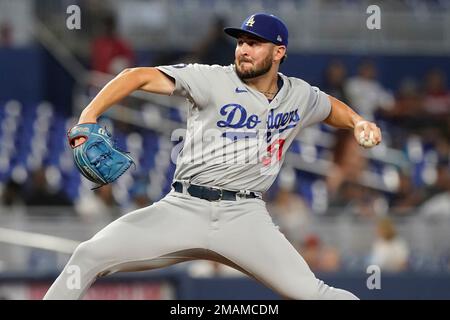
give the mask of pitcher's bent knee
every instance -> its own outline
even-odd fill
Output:
[[[108,257],[106,252],[102,251],[100,247],[94,241],[90,240],[81,243],[75,250],[69,263],[71,265],[77,265],[81,268],[91,268],[102,265],[109,260],[112,260]]]

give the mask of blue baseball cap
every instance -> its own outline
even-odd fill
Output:
[[[253,35],[273,43],[277,45],[283,45],[287,47],[288,43],[288,30],[286,26],[281,19],[273,15],[262,13],[258,13],[252,15],[245,19],[245,20],[240,28],[225,28],[224,32],[232,37],[237,38],[242,34],[248,34]]]

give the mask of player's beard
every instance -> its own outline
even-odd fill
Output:
[[[258,77],[263,75],[270,71],[271,67],[272,69],[272,64],[273,64],[271,55],[268,55],[263,61],[261,65],[260,66],[256,65],[252,68],[248,70],[242,71],[239,68],[239,64],[237,60],[235,62],[236,68],[236,72],[239,78],[243,80],[246,79],[250,79]]]

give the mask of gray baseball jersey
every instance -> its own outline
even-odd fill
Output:
[[[197,259],[213,260],[230,266],[248,275],[287,298],[298,299],[358,299],[348,291],[330,287],[317,279],[297,250],[291,245],[271,219],[263,200],[257,198],[249,199],[239,197],[234,200],[210,201],[191,196],[184,187],[181,193],[173,190],[157,203],[130,213],[116,220],[101,230],[91,239],[80,244],[59,276],[45,295],[44,299],[81,299],[97,277],[121,271],[134,271],[159,268],[181,262]],[[270,104],[265,96],[244,84],[237,76],[233,67],[209,66],[195,64],[158,67],[176,80],[175,94],[187,97],[190,103],[186,137],[183,149],[178,158],[175,180],[188,181],[194,184],[218,187],[233,190],[265,191],[273,182],[284,158],[285,151],[300,129],[325,119],[330,112],[330,103],[327,95],[301,80],[280,75],[283,82],[282,88]]]
[[[263,192],[269,188],[275,179],[284,160],[288,147],[301,129],[324,120],[329,115],[331,108],[328,95],[304,81],[293,77],[288,77],[280,73],[283,85],[275,97],[271,102],[260,92],[246,85],[237,75],[233,66],[227,66],[191,64],[159,67],[157,68],[175,79],[176,87],[173,94],[186,97],[189,102],[186,139],[177,161],[177,167],[174,176],[175,180],[187,180],[194,184],[218,187],[231,190],[247,190]]]

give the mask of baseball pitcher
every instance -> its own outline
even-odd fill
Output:
[[[229,66],[190,64],[126,69],[104,87],[81,114],[78,124],[69,131],[69,141],[74,151],[75,162],[85,177],[102,185],[115,180],[131,165],[133,159],[110,144],[109,134],[96,124],[98,117],[114,104],[136,90],[166,95],[184,96],[189,104],[186,136],[183,148],[178,157],[171,191],[159,202],[127,214],[108,225],[91,239],[80,244],[59,276],[45,295],[44,299],[81,299],[90,286],[98,277],[121,271],[149,270],[196,259],[208,259],[228,265],[252,277],[286,298],[295,299],[358,299],[353,293],[328,286],[316,277],[297,250],[292,246],[271,219],[261,196],[275,180],[288,148],[294,138],[303,128],[323,121],[331,126],[353,130],[355,138],[364,147],[373,147],[381,142],[381,131],[375,124],[365,120],[345,104],[300,79],[286,76],[278,72],[280,64],[285,59],[288,45],[288,29],[278,17],[266,14],[254,14],[247,18],[240,28],[226,28],[224,32],[237,39],[234,64]],[[80,271],[80,286],[67,285],[74,268]]]

